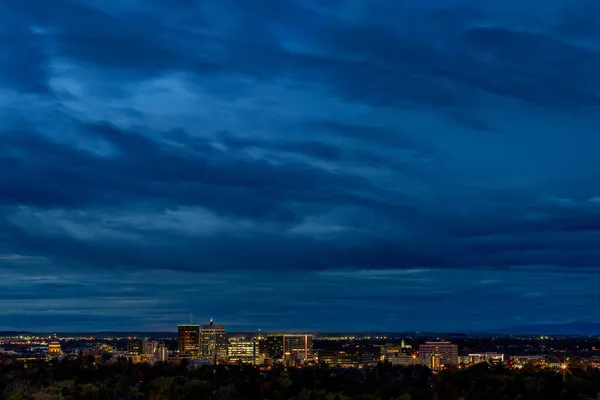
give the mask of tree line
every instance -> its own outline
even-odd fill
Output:
[[[301,369],[277,367],[265,372],[251,366],[207,366],[192,369],[184,362],[177,365],[162,363],[152,365],[132,363],[124,358],[112,363],[97,362],[92,356],[80,358],[48,361],[37,361],[26,365],[15,362],[0,364],[0,400],[135,400],[139,399],[172,400],[408,400],[600,400],[600,374],[597,370],[582,368],[569,370],[564,377],[561,373],[529,366],[519,370],[512,370],[500,365],[480,364],[469,368],[444,370],[437,374],[422,366],[403,367],[382,363],[375,367],[360,369],[344,369],[321,366]]]

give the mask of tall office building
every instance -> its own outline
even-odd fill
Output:
[[[288,358],[303,359],[307,359],[312,358],[313,342],[313,336],[304,334],[273,334],[266,337],[265,344],[266,355],[272,359],[284,359]]]
[[[227,361],[228,353],[228,343],[226,331],[224,326],[214,324],[212,318],[209,324],[202,325],[200,332],[200,355],[211,361]]]
[[[446,366],[453,365],[458,365],[458,345],[447,342],[427,342],[424,344],[419,345],[419,357],[425,365],[434,370],[437,370]]]
[[[147,345],[147,341],[145,339],[133,338],[132,338],[128,340],[128,342],[127,351],[129,355],[139,355],[144,354],[146,345]]]
[[[266,358],[274,360],[283,358],[283,334],[268,334],[265,338],[261,344],[261,349],[259,350],[265,354]]]
[[[283,335],[283,350],[284,358],[291,357],[298,359],[307,359],[312,358],[313,340],[312,335]]]
[[[180,355],[191,356],[196,356],[199,354],[200,344],[200,326],[197,324],[179,324],[178,327],[178,349]]]

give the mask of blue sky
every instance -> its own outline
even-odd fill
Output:
[[[198,321],[213,318],[233,330],[483,330],[523,324],[598,320],[600,212],[600,5],[597,1],[351,0],[180,0],[6,0],[0,10],[0,329],[61,330],[173,330],[193,313]]]

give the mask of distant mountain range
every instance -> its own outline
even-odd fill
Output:
[[[22,331],[0,331],[0,337],[6,337],[21,336],[26,336],[33,335],[33,333],[32,332]]]
[[[396,336],[431,337],[438,335],[449,338],[454,337],[478,335],[568,335],[578,336],[600,335],[600,323],[596,322],[570,322],[566,323],[520,325],[485,331],[467,331],[463,333],[435,332],[377,332],[338,332],[334,333],[319,332],[317,336],[337,336],[350,335],[361,336],[365,335],[376,336]],[[88,332],[84,333],[80,332],[71,332],[33,333],[29,331],[0,331],[0,337],[7,336],[17,336],[21,335],[25,336],[38,334],[49,335],[55,333],[60,336],[70,336],[89,335],[97,338],[118,337],[124,337],[131,336],[161,338],[173,337],[177,335],[177,332],[137,332],[131,331],[127,332],[121,331]],[[236,336],[255,333],[253,332],[230,332],[231,335]]]
[[[596,335],[600,334],[600,323],[588,322],[568,322],[570,323],[557,324],[543,324],[525,325],[508,327],[491,331],[490,332],[501,334],[521,334],[525,335],[529,334],[550,335]]]
[[[55,334],[60,337],[79,336],[91,336],[97,338],[121,337],[134,336],[140,336],[158,338],[177,336],[177,332],[127,332],[123,331],[105,332],[47,332],[16,331],[0,331],[0,337],[27,336],[50,336]]]

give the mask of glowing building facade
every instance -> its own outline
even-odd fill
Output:
[[[178,348],[180,356],[197,356],[200,351],[200,325],[196,324],[179,324],[178,327]]]
[[[447,342],[427,342],[419,346],[419,357],[425,365],[434,370],[438,370],[451,365],[458,365],[458,345]]]
[[[48,348],[48,354],[53,356],[57,356],[62,354],[62,350],[60,342],[56,339],[54,339],[49,343]]]
[[[228,357],[228,362],[231,364],[250,364],[254,365],[258,364],[260,356],[259,349],[259,345],[258,341],[250,339],[241,339],[229,342]]]
[[[202,357],[212,361],[217,361],[226,362],[228,358],[228,343],[226,331],[224,326],[215,324],[211,319],[210,324],[202,325],[200,332],[200,354]]]
[[[305,360],[313,357],[313,336],[306,334],[273,334],[267,336],[265,340],[266,353],[268,357],[275,360],[278,359],[286,359],[291,358]]]
[[[128,340],[127,353],[130,355],[140,355],[145,353],[145,348],[147,344],[147,341],[143,339],[135,338],[131,338]]]

